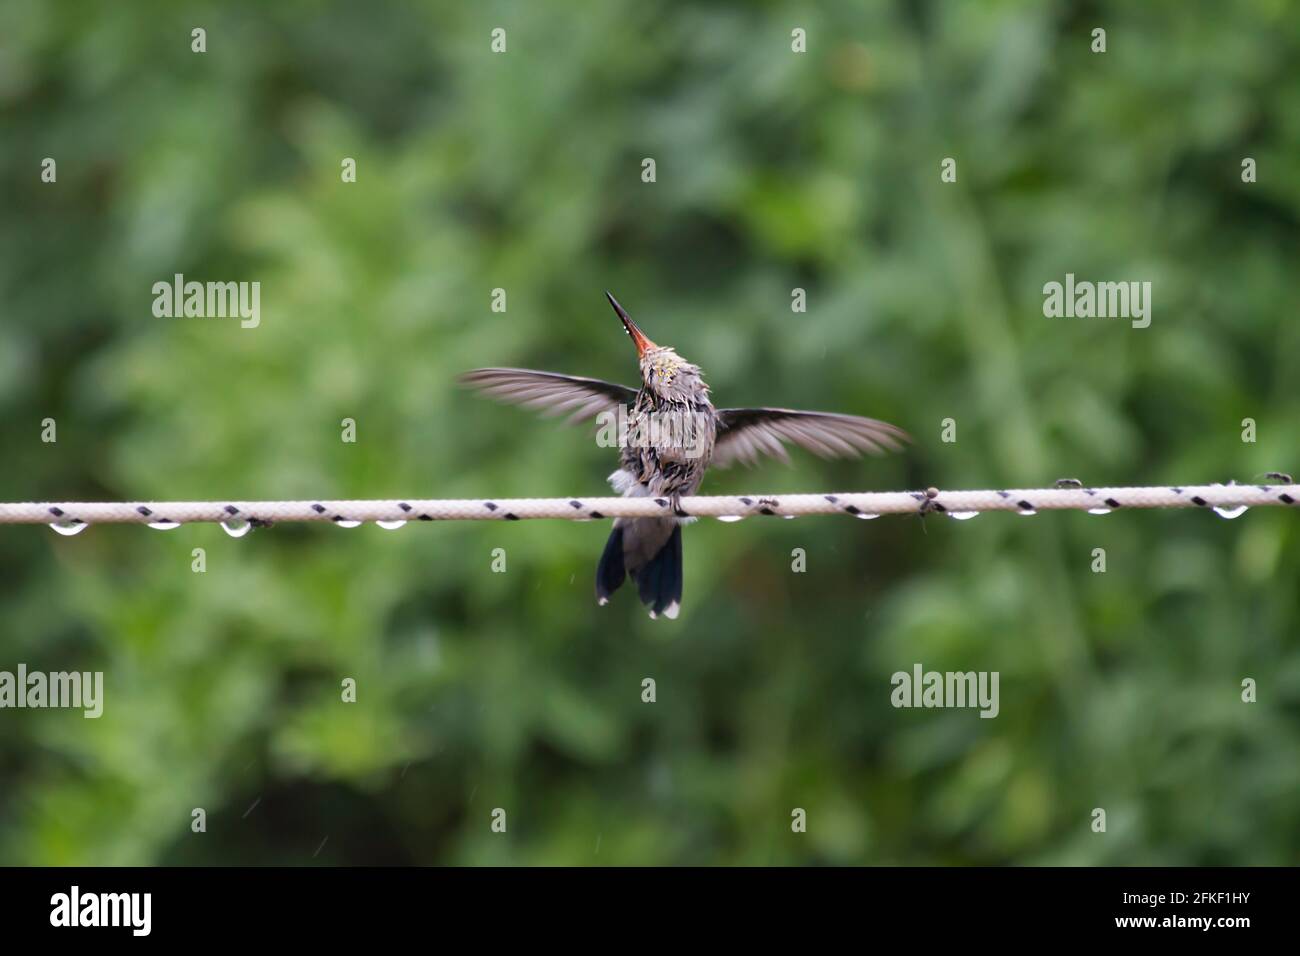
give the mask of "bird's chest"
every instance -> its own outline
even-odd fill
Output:
[[[659,400],[643,391],[638,397],[629,414],[627,439],[623,452],[624,465],[643,482],[652,485],[657,492],[696,487],[712,454],[716,428],[712,407],[705,403],[678,403]]]

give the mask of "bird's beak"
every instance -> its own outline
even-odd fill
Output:
[[[616,313],[622,321],[626,330],[636,346],[640,357],[647,351],[657,348],[655,343],[649,339],[644,334],[612,295],[607,290],[606,295]]]

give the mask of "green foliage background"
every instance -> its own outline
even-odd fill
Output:
[[[1070,475],[1092,484],[1217,482],[1300,468],[1300,330],[1295,314],[1300,215],[1300,15],[1284,0],[1123,3],[103,3],[7,0],[0,11],[0,500],[599,495],[612,458],[585,435],[466,395],[452,377],[475,365],[517,364],[630,381],[633,355],[601,292],[610,287],[650,333],[703,365],[721,404],[775,404],[867,414],[899,423],[919,438],[905,457],[718,473],[706,490],[764,492],[1037,485]],[[0,668],[104,670],[106,712],[0,711],[0,863],[1294,864],[1300,845],[1300,517],[1261,508],[1235,521],[1189,512],[911,519],[703,522],[689,529],[683,618],[651,623],[629,593],[597,609],[590,583],[605,528],[557,522],[420,525],[397,532],[286,524],[233,541],[215,527],[98,527],[66,540],[41,527],[0,528]],[[1001,715],[892,709],[889,676],[918,662],[931,669],[1001,671]],[[1153,281],[1153,325],[1043,318],[1041,287],[1065,276]],[[151,316],[153,282],[185,277],[262,282],[262,325]],[[507,28],[508,54],[489,53],[489,31]],[[38,181],[43,157],[58,159],[58,184]],[[508,834],[489,832],[492,808],[508,809]],[[958,159],[958,184],[940,184],[944,156]],[[339,703],[343,677],[358,679],[358,703]],[[808,289],[809,312],[791,314],[792,287]],[[1259,703],[1240,703],[1242,678],[1259,681]],[[342,157],[357,158],[358,183],[340,183]],[[1108,29],[1108,53],[1089,52],[1093,27]],[[507,549],[508,573],[489,573],[492,548]],[[807,29],[809,53],[789,52],[794,26]],[[208,53],[190,52],[192,27],[208,30]],[[58,420],[58,444],[39,441],[44,417]],[[658,703],[640,703],[643,677],[657,679]],[[808,833],[790,833],[793,807],[807,809]],[[1092,808],[1108,810],[1108,833],[1090,832]],[[1244,156],[1258,160],[1259,182],[1240,182]],[[207,834],[190,833],[192,808],[208,811]],[[340,442],[342,418],[357,419],[358,443]],[[508,290],[508,313],[489,311],[494,287]],[[657,159],[658,183],[640,182],[644,156]],[[957,443],[938,440],[944,417],[958,420]],[[790,573],[794,547],[807,549],[808,573]],[[1108,573],[1090,572],[1093,548],[1107,549]],[[194,547],[207,549],[207,573],[190,572]],[[1258,421],[1258,443],[1241,442],[1244,417]]]

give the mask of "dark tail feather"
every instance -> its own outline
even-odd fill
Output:
[[[683,585],[683,567],[681,526],[676,524],[668,541],[646,565],[632,573],[637,583],[641,602],[651,608],[652,618],[662,614],[671,619],[677,617],[679,611]]]
[[[626,576],[624,556],[623,528],[616,525],[610,535],[598,564],[596,576],[596,593],[599,605],[607,604],[610,595],[622,585]]]

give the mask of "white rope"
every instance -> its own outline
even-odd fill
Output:
[[[404,521],[558,519],[581,520],[622,517],[654,517],[674,514],[669,498],[593,498],[265,501],[0,503],[0,524],[49,524],[67,533],[95,523],[147,523],[160,528],[195,522],[222,522],[229,530],[292,521],[327,521],[350,526],[367,521],[392,526]],[[726,518],[760,515],[792,516],[844,513],[864,519],[884,514],[935,513],[961,518],[987,511],[1011,511],[1027,514],[1049,510],[1086,510],[1095,513],[1134,508],[1211,508],[1233,517],[1246,507],[1296,505],[1300,491],[1288,481],[1280,484],[1083,488],[1076,482],[1059,482],[1056,488],[956,491],[927,490],[902,492],[682,497],[677,515]]]

